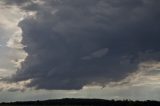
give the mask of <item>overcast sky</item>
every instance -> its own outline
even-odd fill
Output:
[[[112,99],[155,100],[159,100],[160,86],[160,29],[160,0],[0,0],[0,7],[0,71],[0,101],[39,100],[71,97],[78,98],[95,98]]]

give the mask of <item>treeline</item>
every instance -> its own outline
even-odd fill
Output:
[[[59,99],[55,100],[51,100],[41,101],[36,101],[20,102],[15,102],[5,103],[1,103],[0,106],[160,106],[160,102],[158,101],[136,101],[124,100],[122,101],[118,100],[120,101],[115,100],[111,100],[95,99]]]

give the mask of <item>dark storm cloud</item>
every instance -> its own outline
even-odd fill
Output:
[[[30,0],[1,0],[7,4],[15,4],[19,5],[32,1]]]
[[[18,24],[22,28],[23,34],[22,33],[23,38],[22,43],[27,46],[23,49],[28,53],[28,56],[22,64],[22,68],[13,76],[12,81],[21,81],[29,79],[33,80],[27,87],[35,87],[38,89],[81,89],[84,85],[95,84],[104,85],[111,81],[117,81],[123,79],[129,74],[137,70],[139,63],[145,61],[154,60],[159,61],[160,57],[160,41],[160,29],[159,31],[160,23],[160,0],[46,0],[42,5],[35,4],[37,8],[33,8],[31,5],[24,8],[25,10],[38,12],[34,17],[31,16],[27,17]],[[22,6],[18,0],[14,0],[11,2],[17,1],[16,4]],[[20,1],[24,3],[24,1],[19,0]]]

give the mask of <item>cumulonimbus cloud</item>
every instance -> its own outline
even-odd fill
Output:
[[[111,81],[118,81],[123,79],[131,73],[135,72],[141,62],[153,60],[158,62],[160,58],[159,54],[160,50],[159,45],[160,33],[159,29],[160,25],[160,7],[159,9],[160,1],[154,0],[104,0],[48,0],[41,3],[29,1],[27,4],[25,0],[20,2],[16,0],[10,2],[7,0],[6,4],[11,4],[13,3],[17,5],[22,9],[31,12],[35,12],[35,14],[27,17],[22,20],[19,25],[23,32],[22,37],[23,37],[22,44],[25,45],[24,49],[28,54],[28,56],[22,64],[22,68],[18,70],[16,74],[12,76],[12,81],[22,81],[32,79],[32,81],[26,86],[31,87],[35,87],[38,89],[81,89],[83,86],[93,84],[104,85]]]

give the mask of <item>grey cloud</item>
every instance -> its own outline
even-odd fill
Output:
[[[10,5],[11,4],[19,5],[29,2],[31,2],[31,0],[2,0],[4,3],[5,1],[5,3]]]
[[[87,60],[95,58],[100,58],[106,55],[109,50],[108,48],[105,48],[98,50],[94,52],[87,56],[82,57],[83,60]]]
[[[40,8],[39,7],[38,3],[34,2],[35,1],[37,0],[2,0],[3,3],[5,3],[5,5],[11,5],[20,6],[18,7],[26,11],[35,11]]]
[[[22,64],[22,68],[12,77],[11,81],[21,81],[29,79],[33,80],[27,87],[35,87],[38,89],[81,89],[84,85],[95,84],[104,85],[111,81],[117,81],[123,79],[129,74],[137,70],[139,63],[145,61],[154,60],[159,61],[160,57],[159,52],[160,50],[159,45],[160,33],[159,29],[160,25],[160,2],[156,0],[116,0],[48,0],[42,5],[35,4],[37,8],[32,8],[31,5],[22,9],[30,11],[37,11],[36,18],[31,16],[27,17],[18,24],[22,28],[23,34],[22,33],[23,38],[22,43],[27,46],[23,49],[28,53],[28,56]],[[82,59],[86,56],[93,59]],[[146,51],[153,51],[148,53],[147,56]],[[144,57],[142,59],[140,54]]]
[[[104,48],[104,49],[99,50],[91,54],[93,57],[98,57],[96,58],[101,57],[105,55],[106,55],[107,51],[108,53],[108,48]]]

